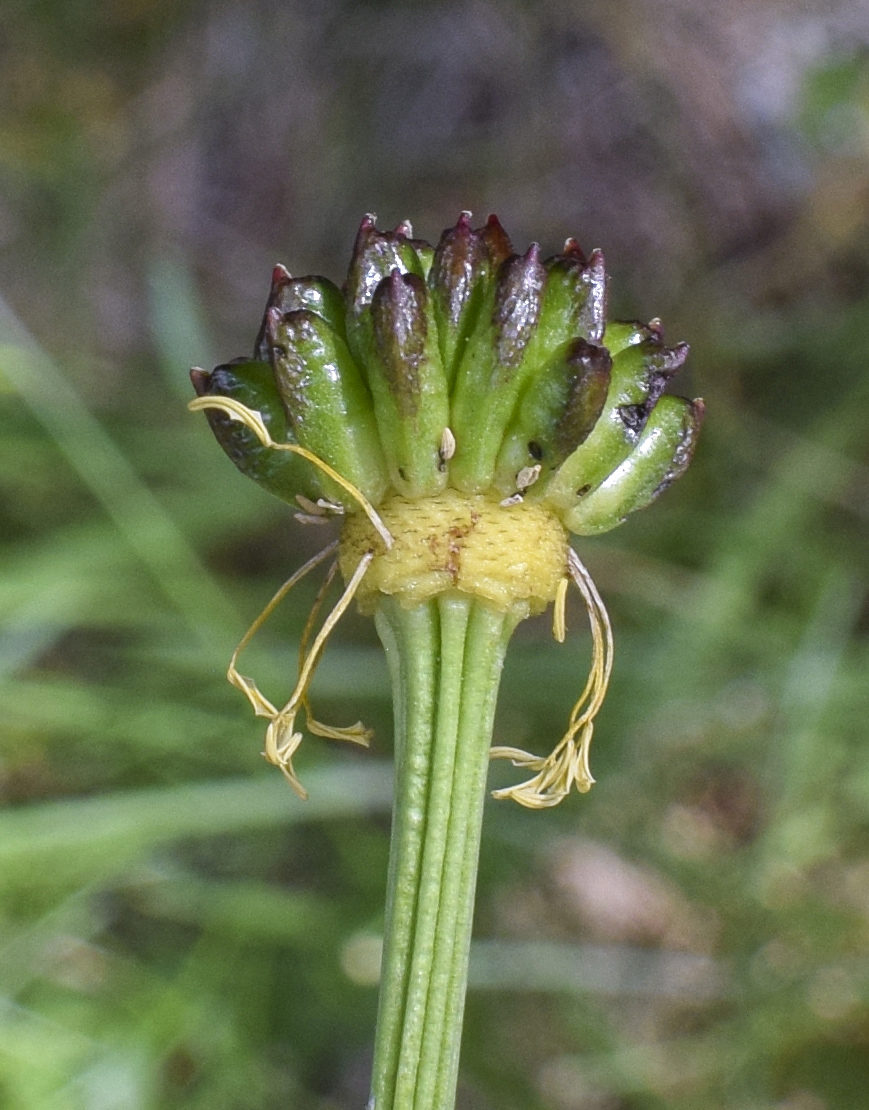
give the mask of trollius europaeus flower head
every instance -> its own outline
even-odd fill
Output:
[[[234,654],[228,675],[269,722],[265,753],[301,792],[291,760],[301,738],[295,722],[302,711],[313,734],[365,743],[369,735],[361,724],[337,729],[312,718],[306,691],[327,636],[354,597],[363,613],[410,610],[441,598],[469,598],[515,623],[554,604],[554,635],[563,640],[566,588],[575,582],[588,610],[593,640],[591,673],[561,741],[542,758],[514,748],[494,747],[490,752],[532,772],[525,782],[495,793],[535,808],[556,804],[572,790],[589,788],[588,747],[612,666],[612,635],[603,602],[568,538],[605,532],[651,501],[689,465],[704,405],[664,392],[669,380],[686,360],[686,345],[666,346],[660,323],[606,322],[607,279],[600,251],[587,255],[569,238],[560,254],[542,260],[537,245],[518,255],[495,216],[475,230],[465,212],[434,246],[414,237],[409,223],[381,232],[370,215],[362,221],[343,288],[322,277],[295,278],[277,266],[252,356],[191,376],[198,396],[190,408],[204,410],[219,442],[238,468],[289,504],[303,523],[341,517],[341,536],[286,583]],[[238,653],[293,583],[320,564],[328,564],[327,585],[340,573],[345,591],[320,630],[314,633],[324,588],[303,636],[299,680],[289,702],[277,709],[236,666]]]

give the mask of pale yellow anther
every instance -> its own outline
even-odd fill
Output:
[[[309,732],[322,738],[354,742],[366,747],[374,733],[359,722],[351,726],[333,726],[320,722],[314,718],[306,691],[302,700],[306,716],[306,726]],[[300,674],[304,667],[308,652],[308,644],[313,632],[319,613],[338,570],[338,561],[332,563],[313,603],[300,639],[299,650],[299,664]]]
[[[442,461],[447,462],[455,455],[456,447],[456,439],[451,429],[447,426],[445,426],[442,433],[439,454]]]
[[[517,748],[498,746],[491,748],[491,758],[509,758],[515,766],[538,772],[522,784],[493,792],[495,799],[510,798],[529,808],[546,808],[557,804],[575,787],[581,793],[586,793],[594,782],[589,766],[589,751],[593,733],[594,719],[604,700],[612,668],[613,650],[612,630],[606,610],[590,575],[573,550],[569,547],[567,557],[567,570],[583,597],[589,617],[593,640],[591,669],[582,693],[572,710],[567,731],[548,757],[538,757]],[[557,640],[564,629],[564,587],[560,582],[555,604],[554,630]]]
[[[269,718],[263,754],[268,761],[279,768],[301,798],[307,796],[294,770],[292,761],[303,735],[295,729],[295,720],[300,708],[305,710],[308,729],[313,735],[367,745],[372,734],[360,722],[348,727],[328,726],[314,719],[309,713],[308,689],[321,654],[329,635],[349,605],[374,556],[370,551],[364,556],[338,602],[308,649],[308,644],[316,617],[337,570],[337,561],[332,563],[308,620],[301,641],[299,675],[296,686],[288,702],[279,710],[261,693],[252,679],[239,673],[237,666],[239,656],[278,605],[295,585],[313,569],[327,560],[337,549],[339,541],[334,541],[311,559],[283,584],[248,630],[233,653],[227,673],[228,681],[246,695],[257,716]]]
[[[299,710],[307,703],[307,692],[323,648],[331,632],[351,602],[374,556],[374,552],[368,552],[361,560],[338,602],[329,615],[311,645],[300,671],[296,686],[289,700],[275,716],[268,728],[264,754],[269,761],[280,768],[301,798],[306,796],[292,765],[292,758],[301,740],[301,735],[294,731],[295,718]],[[345,730],[329,729],[319,725],[319,734],[333,738],[348,739],[364,745],[368,743],[368,734],[358,724]]]
[[[328,525],[332,521],[326,516],[317,516],[300,512],[293,514],[294,519],[300,523],[306,526]]]
[[[325,516],[325,509],[301,493],[297,493],[295,498],[298,503],[306,514],[318,516]]]
[[[558,643],[563,643],[566,637],[566,597],[570,579],[564,576],[558,583],[553,609],[553,636]]]
[[[532,466],[526,466],[519,470],[516,477],[516,487],[519,492],[523,492],[532,486],[538,479],[542,470],[542,465],[538,463]]]
[[[275,707],[261,694],[253,680],[240,674],[237,669],[238,658],[271,614],[293,587],[312,570],[325,561],[335,552],[338,546],[338,541],[334,541],[307,562],[288,579],[275,594],[247,631],[233,653],[227,671],[227,680],[248,698],[257,716],[272,718],[278,713]]]
[[[286,717],[278,716],[268,726],[263,754],[268,761],[279,768],[295,791],[303,800],[307,798],[307,793],[295,773],[292,763],[292,759],[302,739],[301,733],[294,731],[294,714]]]

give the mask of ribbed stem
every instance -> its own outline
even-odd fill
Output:
[[[408,610],[385,598],[376,617],[391,669],[395,692],[396,784],[386,914],[385,940],[372,1086],[372,1110],[451,1110],[454,1104],[488,758],[500,674],[509,637],[526,610],[520,605],[505,614],[468,595],[443,596]]]

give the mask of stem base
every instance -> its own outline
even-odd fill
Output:
[[[387,900],[385,938],[370,1110],[451,1110],[454,1104],[484,800],[497,693],[507,644],[518,621],[528,614],[528,602],[515,602],[504,611],[478,598],[450,593],[408,609],[392,598],[383,598],[375,619],[387,654],[395,689],[396,783]]]

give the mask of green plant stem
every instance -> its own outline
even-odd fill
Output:
[[[504,613],[474,598],[456,593],[407,609],[385,598],[377,615],[377,628],[385,647],[394,685],[396,748],[396,785],[387,898],[385,939],[372,1086],[372,1110],[450,1110],[454,1106],[483,806],[493,722],[502,665],[510,635],[526,611],[521,604]]]

